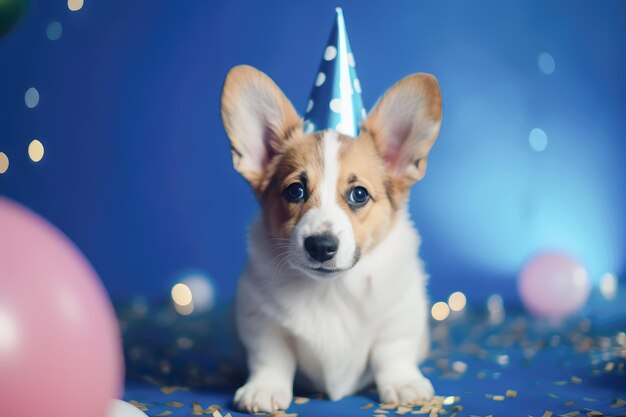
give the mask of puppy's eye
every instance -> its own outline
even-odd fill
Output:
[[[353,188],[349,191],[348,198],[348,202],[352,205],[357,206],[361,206],[365,205],[368,201],[370,197],[368,191],[364,187],[358,186]]]
[[[284,197],[290,202],[294,203],[298,203],[305,199],[306,193],[304,186],[298,182],[297,183],[293,183],[288,186],[283,192]]]

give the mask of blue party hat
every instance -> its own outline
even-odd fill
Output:
[[[307,133],[329,129],[333,129],[340,133],[354,137],[358,136],[360,127],[366,115],[361,96],[361,86],[356,73],[355,62],[348,39],[342,9],[337,6],[336,11],[336,18],[309,98],[306,110],[304,128]]]

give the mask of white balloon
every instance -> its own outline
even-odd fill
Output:
[[[115,399],[111,402],[107,416],[108,417],[146,417],[148,416],[136,407],[127,402],[120,400]]]

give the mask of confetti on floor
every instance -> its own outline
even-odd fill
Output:
[[[573,321],[559,328],[538,324],[523,316],[510,316],[498,323],[492,323],[484,313],[467,311],[465,315],[432,325],[433,346],[430,358],[422,366],[423,372],[433,383],[438,395],[429,402],[408,405],[380,403],[375,389],[371,387],[355,395],[333,403],[319,393],[297,390],[289,410],[264,415],[270,417],[391,417],[395,415],[505,417],[517,415],[539,417],[573,417],[626,416],[626,333],[618,325],[592,326],[588,320]],[[152,417],[202,415],[219,417],[248,415],[233,410],[232,395],[245,378],[244,359],[235,341],[227,308],[207,316],[186,317],[178,316],[167,307],[156,308],[152,315],[117,306],[123,332],[127,368],[126,399]],[[192,343],[178,343],[181,338]]]

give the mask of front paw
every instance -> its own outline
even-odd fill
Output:
[[[426,378],[420,375],[407,380],[383,384],[378,388],[381,401],[385,403],[412,404],[418,403],[432,399],[434,395],[434,389],[432,383]]]
[[[252,413],[270,413],[279,410],[284,410],[289,407],[292,399],[292,392],[290,388],[277,387],[270,382],[266,384],[256,381],[247,383],[236,391],[234,399],[234,403],[240,410]]]

